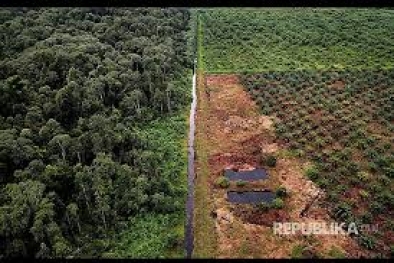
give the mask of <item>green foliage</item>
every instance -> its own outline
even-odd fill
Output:
[[[391,245],[390,249],[391,257],[394,257],[394,245]]]
[[[319,171],[318,170],[315,166],[311,166],[306,169],[305,174],[308,178],[312,180],[316,180],[317,179],[319,175]]]
[[[186,191],[186,154],[184,147],[186,121],[183,112],[190,102],[191,68],[195,51],[194,36],[195,28],[188,9],[166,8],[36,8],[32,9],[0,9],[1,17],[0,34],[3,38],[0,44],[0,101],[6,102],[0,111],[0,241],[0,258],[16,256],[37,257],[91,257],[127,255],[131,256],[160,257],[180,241],[180,236],[163,234],[170,227],[183,226]],[[128,229],[133,229],[135,246],[127,247],[115,242],[112,236],[128,218],[133,218]],[[146,232],[156,237],[150,244],[146,238]],[[153,221],[145,224],[144,219]]]
[[[224,176],[222,176],[218,177],[215,181],[215,185],[222,188],[228,188],[230,186],[230,182],[228,178]]]
[[[276,165],[277,160],[276,156],[272,155],[269,155],[265,157],[264,156],[263,163],[264,164],[270,167],[275,167]]]
[[[273,201],[271,205],[272,208],[277,209],[282,209],[284,206],[284,202],[280,197],[276,197]]]
[[[291,253],[290,257],[293,259],[298,259],[303,258],[303,253],[306,247],[304,246],[306,245],[297,245],[293,247]]]
[[[287,197],[289,194],[286,188],[282,186],[280,187],[276,190],[276,196],[280,197],[281,198]]]
[[[358,172],[356,176],[357,176],[358,180],[363,181],[361,182],[365,182],[369,180],[370,179],[370,175],[366,172]]]
[[[374,249],[376,242],[376,241],[372,236],[362,235],[358,240],[361,245],[366,248],[370,250]]]
[[[267,212],[270,209],[282,209],[284,206],[284,202],[280,197],[276,197],[273,201],[269,203],[264,201],[260,203],[256,204],[256,208],[261,211],[263,212]]]
[[[272,206],[268,203],[263,201],[264,202],[259,203],[256,205],[257,209],[258,209],[263,212],[264,212],[268,211],[271,207]]]
[[[385,221],[390,220],[390,215],[386,212],[391,210],[394,203],[392,195],[388,194],[394,185],[390,179],[393,174],[393,161],[392,152],[388,146],[392,133],[389,128],[390,112],[394,111],[393,104],[388,103],[387,98],[391,97],[394,91],[391,79],[382,76],[394,77],[394,69],[372,68],[359,69],[349,68],[341,70],[320,70],[266,71],[255,74],[247,74],[241,78],[245,88],[251,92],[256,101],[264,102],[260,107],[265,109],[265,105],[271,105],[275,109],[269,113],[276,118],[275,127],[277,138],[290,152],[303,151],[302,157],[313,162],[305,169],[305,175],[326,191],[326,200],[330,205],[332,213],[336,219],[347,222],[358,219],[375,224],[379,214],[379,220]],[[373,237],[379,240],[374,248],[379,250],[390,240],[373,232]],[[357,205],[363,207],[364,213],[360,214],[355,211]]]
[[[151,214],[132,218],[127,224],[127,228],[117,235],[113,242],[113,246],[110,250],[111,256],[119,258],[163,258],[168,247],[173,247],[177,240],[182,241],[182,237],[178,236],[173,232],[174,222],[179,224],[179,219],[171,215]]]
[[[344,252],[337,247],[333,246],[328,252],[329,253],[327,253],[329,257],[335,259],[339,259],[346,258],[346,256]]]
[[[248,182],[243,180],[237,180],[236,185],[236,186],[240,187],[244,187]]]
[[[359,195],[360,193],[360,195],[363,199],[368,200],[370,196],[370,195],[367,191],[363,190],[360,190]]]
[[[294,9],[283,8],[279,9],[223,8],[202,12],[201,19],[204,29],[204,59],[205,67],[208,72],[257,72],[272,70],[281,71],[299,69],[359,68],[394,67],[391,55],[394,51],[393,47],[389,43],[394,41],[391,33],[394,29],[392,12],[386,10],[358,9],[312,9],[308,8]]]

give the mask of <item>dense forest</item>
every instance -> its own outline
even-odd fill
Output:
[[[170,248],[182,243],[183,228],[171,234],[165,234],[170,228],[177,229],[183,222],[186,191],[186,159],[182,145],[186,132],[184,109],[190,101],[189,89],[192,64],[192,52],[189,20],[191,15],[187,9],[159,8],[21,8],[9,9],[3,8],[0,14],[0,258],[17,256],[34,257],[109,257],[126,256],[160,257]]]

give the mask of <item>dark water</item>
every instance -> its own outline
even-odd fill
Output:
[[[196,60],[195,62],[193,78],[192,95],[193,99],[191,104],[190,115],[190,122],[188,142],[188,193],[186,205],[186,214],[187,218],[185,230],[185,246],[187,258],[191,258],[194,246],[193,225],[194,201],[194,179],[195,175],[194,166],[194,160],[195,156],[194,147],[195,123],[195,115],[197,103],[196,86]]]
[[[254,203],[259,203],[263,202],[270,203],[275,199],[275,193],[274,193],[270,191],[248,191],[240,192],[234,191],[230,191],[228,192],[227,193],[227,198],[229,202],[234,203],[244,204],[251,203],[256,204]]]
[[[247,181],[251,181],[263,179],[267,179],[268,177],[266,170],[262,169],[256,169],[248,171],[239,171],[237,172],[230,169],[226,169],[224,172],[224,176],[228,178],[231,181],[242,180]]]

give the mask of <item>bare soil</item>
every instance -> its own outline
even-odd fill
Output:
[[[330,86],[329,84],[329,88],[342,89],[345,87],[345,82],[341,80],[338,80],[334,81]]]
[[[207,185],[198,187],[208,187],[213,204],[213,209],[211,219],[215,221],[215,229],[217,237],[217,257],[222,258],[290,258],[294,247],[301,245],[308,247],[307,257],[328,257],[327,252],[334,247],[342,251],[348,257],[358,258],[367,257],[367,253],[360,248],[355,241],[346,235],[314,235],[310,236],[294,235],[274,235],[272,227],[273,222],[332,222],[327,210],[322,206],[321,198],[317,199],[303,217],[299,215],[317,194],[323,197],[325,193],[303,175],[303,171],[309,164],[305,161],[281,153],[286,152],[285,147],[275,140],[273,124],[273,118],[260,114],[255,103],[241,85],[236,75],[206,75],[205,85],[198,86],[206,92],[199,91],[200,100],[205,100],[207,107],[204,116],[200,115],[196,120],[201,123],[196,127],[205,127],[206,135],[207,153],[209,177]],[[285,208],[278,210],[271,209],[267,212],[263,212],[251,205],[237,205],[227,202],[226,197],[227,190],[262,190],[269,189],[274,191],[280,186],[284,186],[291,195],[285,199]],[[264,168],[268,171],[269,179],[249,183],[242,187],[236,186],[233,182],[228,189],[222,189],[214,185],[215,179],[220,176],[225,168],[245,169]],[[272,168],[264,167],[261,163],[261,156],[268,153],[278,155],[276,167]],[[343,86],[336,82],[337,86]]]

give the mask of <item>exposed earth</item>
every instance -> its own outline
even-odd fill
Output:
[[[204,114],[197,114],[197,136],[201,136],[198,129],[204,127],[207,153],[197,157],[196,163],[198,173],[203,159],[206,155],[208,165],[206,185],[196,185],[196,187],[208,187],[209,198],[213,206],[210,219],[215,221],[215,228],[217,239],[217,258],[250,258],[333,257],[338,257],[338,253],[343,256],[357,258],[369,256],[358,245],[355,240],[344,234],[330,235],[274,235],[272,226],[274,222],[324,222],[328,224],[333,221],[320,201],[325,193],[311,181],[305,177],[303,170],[310,164],[292,155],[275,138],[273,124],[275,120],[269,116],[261,115],[255,103],[241,85],[237,75],[206,75],[205,81],[200,81],[198,86],[199,106],[204,105]],[[230,204],[226,199],[226,191],[231,190],[270,190],[274,191],[280,186],[285,187],[290,194],[284,199],[285,205],[283,209],[271,209],[266,212],[261,211],[252,205],[242,205]],[[214,182],[222,173],[224,169],[232,169],[249,170],[256,168],[266,168],[269,175],[268,179],[248,183],[242,187],[233,183],[226,189],[215,186]],[[277,156],[276,166],[272,168],[261,165],[261,156],[268,153]]]

